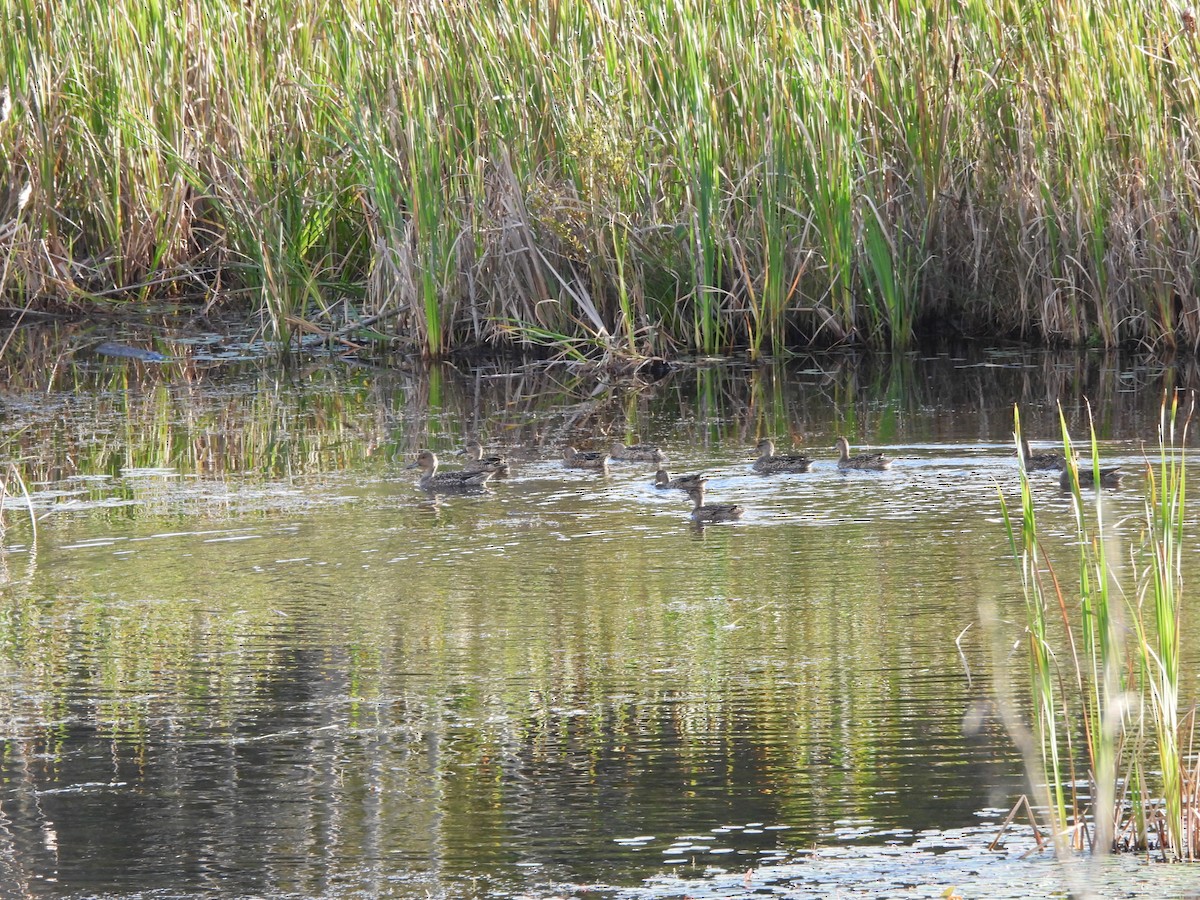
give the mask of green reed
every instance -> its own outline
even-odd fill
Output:
[[[1101,854],[1117,847],[1148,848],[1154,831],[1160,853],[1167,859],[1194,860],[1200,848],[1196,825],[1197,805],[1195,761],[1188,758],[1192,717],[1180,711],[1181,550],[1186,496],[1183,456],[1187,427],[1175,400],[1163,404],[1157,472],[1150,464],[1142,535],[1127,551],[1127,568],[1122,563],[1117,524],[1107,522],[1104,493],[1080,487],[1078,469],[1064,419],[1062,425],[1077,552],[1075,577],[1060,574],[1038,526],[1031,480],[1022,463],[1020,517],[1012,517],[1002,496],[1001,503],[1013,553],[1020,562],[1026,611],[1026,646],[1035,741],[1025,748],[1027,768],[1039,787],[1059,852],[1089,845]],[[1098,483],[1100,466],[1094,428],[1090,443],[1092,473]],[[1083,776],[1092,788],[1087,805],[1075,792]],[[1019,415],[1016,420],[1017,446],[1022,445]]]
[[[0,129],[0,235],[6,302],[144,301],[164,292],[261,310],[281,342],[299,330],[335,330],[358,318],[431,357],[464,345],[512,342],[524,326],[595,342],[605,353],[716,352],[848,340],[901,348],[947,319],[968,333],[1010,332],[1077,344],[1200,345],[1200,317],[1188,306],[1200,229],[1190,212],[1200,201],[1200,48],[1192,19],[1166,4],[1071,0],[1032,7],[1009,0],[770,5],[667,0],[451,3],[214,2],[177,15],[161,4],[68,0],[51,11],[37,0],[1,0],[0,79],[13,104]]]
[[[1163,408],[1158,477],[1151,470],[1146,513],[1155,549],[1148,578],[1139,597],[1139,607],[1152,606],[1147,615],[1133,619],[1141,653],[1141,675],[1149,696],[1153,730],[1163,782],[1165,841],[1179,857],[1193,860],[1200,856],[1200,831],[1195,820],[1200,803],[1195,769],[1188,771],[1189,746],[1180,716],[1180,614],[1183,589],[1181,574],[1184,537],[1186,474],[1182,459],[1169,450],[1186,442],[1187,422],[1176,436],[1177,408],[1173,406],[1169,416]]]

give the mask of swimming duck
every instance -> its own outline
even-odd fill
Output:
[[[771,439],[762,439],[755,448],[760,455],[752,466],[753,471],[763,474],[782,473],[799,473],[808,472],[813,464],[814,460],[807,456],[796,454],[775,455],[775,446]]]
[[[659,468],[656,472],[654,485],[659,489],[677,489],[687,491],[693,487],[703,487],[708,480],[707,476],[696,474],[683,475],[672,479],[666,469]]]
[[[569,468],[589,469],[607,472],[609,456],[601,452],[595,451],[578,451],[572,446],[566,446],[563,452],[563,465]]]
[[[734,504],[704,504],[704,485],[696,485],[687,489],[688,496],[692,499],[694,505],[691,515],[692,520],[699,524],[734,521],[740,519],[745,511],[742,506]]]
[[[849,454],[849,444],[847,439],[843,437],[838,437],[836,447],[840,453],[840,457],[838,461],[838,467],[842,469],[873,470],[885,470],[891,466],[893,459],[886,457],[881,453],[866,453],[853,456]]]
[[[494,473],[487,471],[475,472],[457,471],[438,473],[438,458],[432,451],[423,450],[418,453],[416,461],[405,467],[409,469],[420,468],[422,472],[417,485],[426,492],[447,492],[477,490],[483,488]]]
[[[619,442],[614,442],[610,451],[610,459],[620,461],[643,461],[661,463],[666,461],[666,456],[657,446],[646,444],[637,444],[628,446]]]
[[[477,441],[473,440],[466,443],[464,450],[459,453],[467,457],[463,468],[463,472],[491,472],[496,477],[507,477],[510,473],[510,467],[507,459],[498,455],[483,456],[483,446]]]
[[[1049,451],[1033,453],[1027,440],[1022,437],[1022,454],[1026,471],[1053,470],[1061,470],[1065,468],[1066,464],[1064,455],[1060,452]]]
[[[1106,488],[1115,488],[1119,487],[1123,477],[1117,466],[1104,467],[1099,470],[1100,486]],[[1090,462],[1084,461],[1077,464],[1077,469],[1080,488],[1095,488],[1095,474]],[[1072,489],[1070,470],[1065,468],[1060,477],[1061,490],[1068,491]]]

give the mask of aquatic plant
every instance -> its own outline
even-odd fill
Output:
[[[1020,518],[1012,516],[1002,494],[1001,506],[1013,553],[1020,564],[1026,614],[1023,644],[1027,654],[1032,733],[1017,719],[1011,697],[1001,691],[1007,726],[1020,745],[1059,850],[1089,846],[1098,851],[1157,848],[1165,859],[1191,861],[1200,857],[1200,794],[1196,793],[1200,768],[1190,749],[1195,713],[1180,710],[1180,636],[1182,587],[1182,549],[1186,483],[1183,454],[1190,413],[1181,421],[1177,395],[1161,408],[1157,468],[1147,462],[1148,483],[1141,535],[1128,549],[1128,569],[1121,565],[1119,525],[1106,521],[1104,492],[1082,490],[1066,424],[1060,413],[1077,552],[1077,574],[1073,579],[1060,574],[1038,526],[1029,474],[1022,464]],[[1090,465],[1099,484],[1099,448],[1092,428]],[[1022,446],[1019,414],[1015,419],[1017,446]]]
[[[1200,53],[1193,14],[1124,0],[1071,0],[1033,7],[1007,0],[761,4],[690,2],[423,3],[214,2],[171,16],[158,4],[67,0],[51,15],[31,0],[1,0],[0,89],[0,289],[8,306],[71,308],[175,296],[261,311],[274,338],[285,344],[299,329],[336,332],[368,319],[380,334],[434,357],[468,344],[506,344],[524,332],[606,338],[604,350],[631,354],[774,349],[849,341],[902,348],[929,329],[1013,333],[1054,343],[1200,347],[1195,265],[1200,229],[1190,212],[1200,201]]]

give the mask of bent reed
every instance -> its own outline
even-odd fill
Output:
[[[805,344],[904,347],[926,332],[1009,335],[1053,344],[1200,348],[1197,260],[1200,256],[1200,47],[1190,9],[1124,0],[1070,0],[1033,6],[1010,0],[822,4],[644,0],[322,2],[267,0],[170,5],[157,2],[0,0],[6,26],[0,34],[0,306],[54,309],[180,297],[261,310],[275,338],[286,343],[298,329],[407,343],[433,358],[466,346],[539,342],[576,356],[772,350]]]

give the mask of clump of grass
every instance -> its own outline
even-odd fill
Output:
[[[1099,851],[1157,848],[1164,859],[1193,861],[1200,857],[1200,765],[1193,751],[1194,713],[1180,709],[1180,639],[1182,584],[1182,549],[1186,486],[1183,452],[1190,413],[1182,422],[1177,397],[1162,407],[1157,465],[1147,464],[1146,504],[1140,539],[1128,548],[1128,568],[1122,566],[1117,526],[1107,521],[1103,492],[1081,491],[1065,419],[1062,424],[1077,551],[1077,569],[1073,576],[1060,575],[1040,533],[1029,475],[1022,464],[1020,517],[1012,517],[1003,496],[1000,500],[1013,554],[1020,563],[1026,613],[1024,642],[1029,670],[1032,733],[1012,719],[1012,704],[1002,704],[1010,718],[1009,727],[1021,745],[1060,852],[1087,846]],[[1099,475],[1098,445],[1093,431],[1091,441],[1093,475]],[[1020,417],[1016,419],[1017,447],[1021,447]]]
[[[1200,348],[1200,307],[1193,301],[1200,227],[1190,211],[1200,204],[1200,48],[1192,15],[1124,0],[1070,0],[1032,7],[1009,0],[913,4],[860,0],[842,4],[564,0],[531,8],[523,2],[212,2],[178,17],[130,0],[105,5],[67,0],[50,16],[32,0],[2,0],[6,27],[0,37],[0,286],[7,298],[48,304],[145,301],[164,293],[260,309],[281,343],[295,332],[369,317],[398,341],[434,358],[466,344],[507,343],[513,322],[576,339],[599,336],[626,354],[751,351],[846,341],[903,348],[937,323],[976,333],[1012,332],[1049,342]]]

